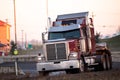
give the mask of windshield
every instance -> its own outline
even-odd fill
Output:
[[[64,38],[68,39],[73,38],[80,38],[80,30],[79,29],[75,29],[75,30],[66,31],[60,32],[50,32],[49,35],[48,39],[50,40],[55,39],[59,39]]]

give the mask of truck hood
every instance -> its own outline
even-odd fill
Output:
[[[59,42],[65,41],[63,42],[70,42],[74,40],[78,40],[78,38],[71,39],[67,39],[63,38],[61,39],[57,39],[51,40],[47,40],[46,43],[50,43]]]
[[[67,39],[63,38],[61,39],[59,39],[49,40],[45,41],[48,43],[51,42],[55,42],[64,41]]]

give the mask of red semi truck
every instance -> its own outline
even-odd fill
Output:
[[[80,13],[66,14],[62,15],[58,15],[56,21],[52,23],[54,24],[48,29],[48,31],[43,33],[42,35],[43,41],[43,49],[44,53],[39,54],[37,65],[37,70],[40,74],[45,75],[53,71],[58,71],[63,70],[67,72],[65,73],[71,73],[82,72],[86,71],[90,69],[101,70],[108,70],[112,68],[112,63],[111,54],[107,47],[105,43],[102,43],[96,44],[95,39],[94,30],[93,19],[91,18],[89,18],[89,12],[82,12]],[[45,40],[44,38],[45,34],[48,34],[48,40]]]

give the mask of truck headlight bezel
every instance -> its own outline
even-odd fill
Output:
[[[37,57],[38,62],[44,62],[45,60],[45,56],[42,54]]]
[[[78,58],[78,53],[76,52],[70,52],[68,58],[70,60],[74,60]]]

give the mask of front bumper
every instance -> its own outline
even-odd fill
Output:
[[[74,69],[79,68],[79,61],[77,60],[70,60],[68,61],[53,62],[49,62],[37,63],[37,71],[56,71],[70,69]]]

